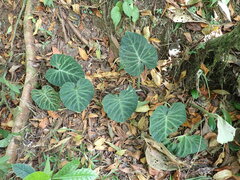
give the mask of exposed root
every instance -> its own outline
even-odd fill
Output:
[[[26,48],[26,75],[25,79],[24,86],[21,97],[19,107],[19,112],[17,116],[15,117],[14,121],[14,125],[12,129],[13,134],[14,133],[18,133],[22,131],[25,126],[27,121],[29,117],[30,112],[29,105],[30,107],[32,101],[31,98],[31,92],[32,90],[35,86],[37,79],[37,70],[33,67],[35,67],[35,53],[34,46],[33,29],[31,20],[32,12],[31,14],[32,8],[32,0],[27,0],[27,2],[24,17],[24,37]],[[6,151],[6,155],[10,157],[9,161],[10,163],[14,163],[17,157],[17,154],[19,146],[19,142],[21,142],[21,137],[19,134],[18,136],[14,136],[14,137],[11,141]]]

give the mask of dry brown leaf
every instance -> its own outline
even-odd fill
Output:
[[[192,43],[192,38],[190,33],[189,32],[185,32],[184,35],[186,38],[188,42]]]
[[[147,180],[147,178],[145,178],[145,176],[141,174],[137,174],[137,176],[138,180]]]
[[[202,62],[200,66],[201,70],[203,70],[204,74],[207,75],[209,71],[209,70]]]
[[[33,34],[34,35],[36,35],[39,29],[40,27],[41,29],[42,24],[42,20],[39,16],[39,18],[35,24],[35,30]]]
[[[145,10],[141,11],[141,16],[152,16],[152,14],[151,10]]]
[[[84,49],[79,47],[78,49],[79,53],[79,54],[83,60],[86,60],[84,61],[88,60],[89,57],[88,56],[85,50]]]
[[[69,137],[65,138],[58,142],[57,144],[46,150],[45,149],[45,153],[47,151],[49,151],[58,147],[62,145],[67,143],[71,138],[72,137]]]
[[[225,157],[225,152],[221,152],[218,157],[218,158],[214,163],[215,166],[217,166],[222,163]]]
[[[144,116],[142,116],[138,122],[138,129],[142,131],[147,131],[148,129],[148,118],[147,118]]]
[[[39,125],[40,128],[44,129],[48,126],[49,122],[48,118],[46,117],[42,119],[41,118]]]
[[[240,21],[240,15],[238,15],[232,19],[236,20],[234,21]]]
[[[52,54],[62,54],[60,50],[54,46],[52,46]]]
[[[52,111],[47,111],[49,116],[53,118],[54,119],[56,119],[60,117],[56,112]]]

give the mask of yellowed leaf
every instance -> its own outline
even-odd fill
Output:
[[[107,139],[100,137],[102,138],[97,138],[99,139],[95,140],[94,145],[96,146],[100,146],[104,144],[106,140]]]
[[[138,126],[137,124],[138,128],[139,129],[143,131],[147,131],[148,129],[148,119],[146,117],[142,116],[138,122]]]
[[[143,36],[148,40],[150,37],[150,31],[149,26],[147,26],[143,28]]]
[[[136,112],[147,112],[151,109],[150,108],[148,104],[144,104],[146,105],[138,106],[135,111]]]
[[[152,16],[152,14],[151,10],[145,10],[141,11],[141,16]]]
[[[146,178],[141,174],[137,174],[137,178],[140,180],[147,180],[147,178]]]
[[[77,14],[80,14],[80,4],[73,4],[72,6],[72,10]]]
[[[150,72],[154,82],[157,86],[160,86],[161,85],[163,81],[161,73],[156,71],[156,69],[152,69],[151,72]]]
[[[40,27],[41,29],[42,24],[42,20],[39,16],[39,18],[36,23],[35,26],[35,30],[33,34],[34,35],[36,35],[39,29]]]
[[[230,93],[228,91],[219,89],[215,89],[217,90],[213,90],[214,93],[222,95],[229,95]]]
[[[94,118],[99,117],[99,115],[95,113],[90,113],[88,116],[88,118]]]
[[[78,49],[79,53],[79,54],[83,60],[88,60],[88,56],[85,50],[84,49],[79,47]]]
[[[158,43],[162,42],[157,38],[154,38],[153,37],[149,38],[150,43],[151,42]]]

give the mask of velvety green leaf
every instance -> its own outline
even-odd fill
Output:
[[[61,54],[54,54],[51,59],[50,64],[54,67],[56,67],[56,69],[50,69],[47,71],[45,76],[48,81],[52,84],[61,87],[64,83],[69,82],[71,82],[76,83],[79,79],[80,78],[84,78],[84,73],[80,64],[79,64],[70,56],[65,55]]]
[[[198,135],[192,135],[190,136],[182,136],[178,137],[178,143],[172,142],[174,143],[169,144],[167,147],[171,152],[177,156],[181,157],[185,157],[190,154],[192,154],[205,150],[207,147],[207,143],[205,139]]]
[[[55,176],[51,179],[72,180],[95,180],[98,176],[93,170],[86,168],[81,168],[83,169],[79,169],[69,172],[69,174],[66,174],[61,176],[55,177]]]
[[[109,118],[115,121],[119,122],[123,122],[127,120],[130,117],[137,107],[138,101],[138,97],[135,90],[132,88],[130,87],[126,90],[121,91],[119,95],[117,95],[109,94],[105,96],[102,102],[104,109],[104,110],[107,114]]]
[[[24,180],[50,180],[51,178],[49,175],[43,172],[39,171],[38,171],[36,172],[35,172],[31,174],[30,174],[23,179]]]
[[[6,138],[10,133],[11,135],[10,131],[4,130],[5,129],[0,129],[0,134],[4,137],[2,138]]]
[[[151,135],[154,139],[155,140],[159,142],[163,141],[169,134],[177,131],[178,127],[186,121],[186,115],[185,106],[183,103],[177,102],[179,103],[174,103],[171,108],[169,108],[165,106],[161,106],[157,107],[150,118],[150,133]]]
[[[74,160],[68,163],[60,170],[53,176],[53,179],[58,179],[63,176],[67,174],[69,174],[75,171],[76,171],[76,170],[78,167],[80,163],[80,161],[78,160]]]
[[[128,32],[127,31],[121,41],[120,52],[120,61],[124,68],[130,75],[135,76],[139,76],[143,71],[145,66],[149,69],[156,67],[158,59],[157,52],[155,48],[150,44],[147,41],[144,37],[136,33]]]
[[[35,171],[36,170],[27,164],[23,164],[17,163],[19,164],[13,164],[12,167],[13,170],[16,175],[17,176],[21,178],[24,178],[30,174],[34,173]]]
[[[43,86],[42,89],[38,90],[36,89],[32,90],[31,95],[34,102],[42,109],[46,110],[50,110],[54,111],[59,109],[60,107],[61,102],[59,96],[59,95],[51,86],[45,85],[47,86]]]
[[[115,26],[116,27],[119,23],[121,19],[121,14],[120,10],[118,6],[115,6],[111,11],[111,19],[112,19]]]
[[[82,112],[89,104],[92,99],[94,94],[94,90],[93,86],[89,80],[81,78],[76,84],[71,82],[68,82],[63,85],[60,90],[60,97],[62,101],[66,108],[67,108],[70,110],[77,112]]]

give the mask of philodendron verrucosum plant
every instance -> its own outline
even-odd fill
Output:
[[[54,68],[52,68],[47,71],[45,76],[49,83],[59,87],[60,91],[56,92],[53,87],[47,85],[38,90],[36,89],[32,91],[32,97],[34,101],[40,108],[48,110],[58,110],[61,106],[61,101],[66,108],[76,112],[81,112],[87,107],[93,97],[94,93],[93,86],[89,80],[85,79],[82,67],[72,57],[60,54],[56,54],[52,56],[50,63]],[[176,137],[172,142],[168,138],[169,134],[176,132],[180,125],[186,121],[185,105],[181,103],[174,103],[172,107],[160,106],[156,109],[150,119],[150,133],[156,141],[164,143],[169,149],[169,150],[182,157],[205,149],[206,145],[205,141],[202,137],[197,135],[191,136],[184,136]],[[144,71],[145,67],[149,69],[155,68],[157,64],[158,58],[156,49],[142,36],[138,34],[130,32],[126,32],[121,41],[120,52],[120,62],[123,66],[126,72],[133,76],[139,76]],[[136,110],[138,103],[138,97],[135,89],[130,86],[125,90],[122,90],[119,95],[109,94],[104,97],[102,102],[104,110],[109,118],[118,122],[125,122]]]

